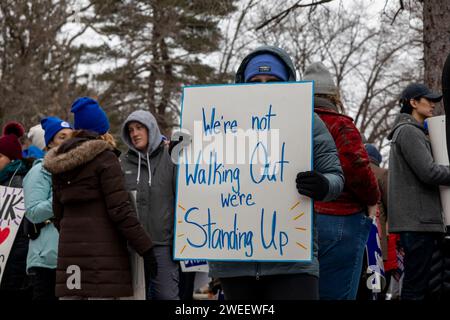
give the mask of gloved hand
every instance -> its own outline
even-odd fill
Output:
[[[303,172],[298,173],[296,180],[297,189],[300,194],[307,196],[315,200],[319,201],[324,199],[328,193],[329,189],[329,185],[328,181],[325,176],[321,173],[315,170],[311,171]]]
[[[151,248],[142,255],[144,261],[145,273],[150,276],[150,278],[154,279],[157,275],[157,263],[156,258],[154,254],[153,248]]]

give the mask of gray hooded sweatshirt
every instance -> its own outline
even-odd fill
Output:
[[[300,263],[248,262],[209,262],[210,272],[210,276],[220,278],[248,276],[254,276],[258,278],[260,276],[290,274],[307,274],[319,277],[318,250],[318,238],[317,229],[314,227],[313,255],[311,262]],[[323,201],[330,201],[336,199],[342,191],[344,186],[344,178],[335,143],[331,135],[326,126],[317,114],[314,112],[313,143],[313,147],[314,169],[320,172],[327,178],[329,185],[329,191],[326,197]],[[254,56],[266,53],[270,53],[278,57],[285,63],[288,68],[289,77],[288,81],[296,81],[295,68],[289,56],[286,52],[279,48],[271,46],[263,46],[250,53],[242,62],[236,74],[235,83],[243,83],[245,70],[248,63]],[[295,181],[295,177],[291,178]]]
[[[424,127],[420,124],[409,114],[401,113],[396,120],[396,124],[388,137],[391,142],[389,165],[389,182],[388,199],[396,199],[388,202],[389,232],[395,233],[400,232],[445,232],[440,198],[439,185],[450,185],[450,172],[449,167],[436,164],[432,156],[431,145]]]
[[[166,147],[163,142],[163,137],[160,132],[155,117],[149,112],[141,110],[131,113],[122,126],[122,139],[129,149],[127,153],[123,154],[120,158],[123,171],[125,175],[126,186],[129,191],[136,191],[136,197],[137,211],[139,218],[145,229],[150,235],[155,245],[172,245],[173,241],[174,213],[175,191],[176,167],[173,163]],[[128,124],[135,121],[145,126],[148,130],[149,138],[148,148],[146,152],[138,151],[133,145],[128,130]]]

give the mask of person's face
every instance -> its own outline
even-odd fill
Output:
[[[409,102],[413,108],[413,112],[414,110],[418,116],[424,119],[428,118],[433,116],[433,112],[435,107],[435,102],[423,97],[421,97],[418,101],[413,99]]]
[[[260,74],[262,75],[257,75],[251,78],[248,82],[251,83],[261,83],[274,82],[278,82],[282,81],[282,80],[275,76],[271,75],[266,75]]]
[[[11,161],[8,157],[0,153],[0,171],[2,171]]]
[[[71,138],[72,134],[72,129],[66,128],[68,129],[63,129],[58,132],[53,138],[48,147],[51,148],[57,147],[61,145],[63,142]]]
[[[128,131],[133,145],[137,150],[142,151],[146,151],[148,147],[149,140],[147,127],[142,124],[138,122],[131,122],[128,126]]]

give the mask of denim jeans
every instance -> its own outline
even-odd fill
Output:
[[[363,257],[365,247],[369,236],[372,220],[366,216],[366,212],[360,212],[355,214],[343,216],[321,214],[317,213],[317,224],[319,243],[319,265],[320,269],[319,284],[319,295],[321,300],[352,300],[356,299],[357,292],[362,269]]]
[[[424,300],[430,278],[430,272],[432,260],[432,257],[439,234],[440,233],[426,232],[402,232],[400,235],[400,242],[405,254],[404,259],[404,276],[401,297],[402,300]]]
[[[172,246],[154,246],[154,252],[157,263],[157,274],[155,278],[149,280],[147,295],[147,299],[152,300],[179,300],[179,264],[172,260]]]

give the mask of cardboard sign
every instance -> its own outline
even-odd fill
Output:
[[[299,172],[312,170],[312,145],[313,89],[312,82],[285,83],[226,85],[185,87],[183,93],[181,124],[182,131],[190,137],[180,153],[177,186],[174,252],[175,260],[260,261],[312,261],[312,200],[299,194],[296,188],[296,177]]]
[[[446,129],[445,116],[438,116],[436,117],[428,118],[427,120],[432,149],[433,156],[436,163],[440,165],[449,166],[449,162],[447,150],[446,137]],[[446,225],[450,225],[450,186],[439,186],[440,190],[440,196],[443,209],[444,213],[444,221]]]
[[[2,279],[5,267],[18,230],[23,218],[25,211],[23,192],[23,189],[19,188],[12,188],[0,186],[0,284]]]

